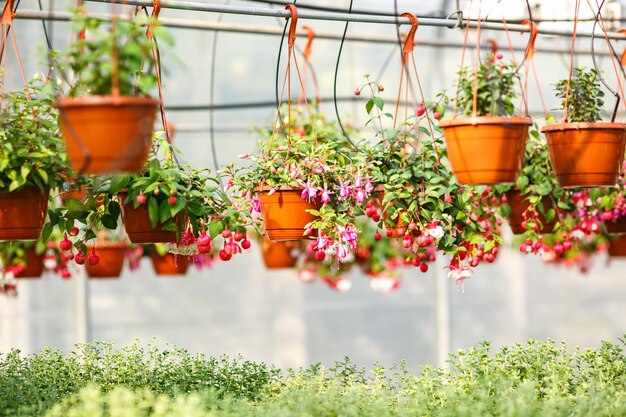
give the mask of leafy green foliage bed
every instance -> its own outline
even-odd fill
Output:
[[[565,344],[532,341],[493,352],[487,343],[451,355],[449,370],[427,367],[417,376],[409,375],[402,365],[388,369],[377,367],[368,372],[356,368],[348,359],[329,369],[316,364],[301,370],[280,371],[262,364],[224,358],[218,359],[191,355],[180,349],[160,351],[152,346],[146,353],[136,345],[118,351],[105,344],[90,344],[67,356],[51,349],[22,359],[16,351],[0,357],[0,416],[92,417],[128,417],[291,416],[491,416],[514,417],[550,416],[626,416],[626,372],[625,341],[615,343],[604,342],[598,349],[569,348]]]

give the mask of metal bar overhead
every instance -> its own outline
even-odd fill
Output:
[[[161,0],[161,8],[202,12],[219,13],[280,18],[288,18],[292,15],[288,10],[203,3],[175,0]],[[307,10],[298,10],[298,19],[345,22],[403,25],[411,25],[410,19],[404,17],[340,13],[319,12]],[[529,32],[530,28],[526,25],[516,24],[504,24],[487,21],[480,21],[480,28],[499,31],[505,30],[520,32]],[[454,28],[458,26],[458,19],[448,18],[431,18],[419,18],[419,25],[426,26]],[[93,2],[152,7],[153,3],[151,0],[86,0]],[[545,29],[540,29],[539,34],[545,35],[571,37],[572,32],[567,30]],[[612,39],[626,40],[626,35],[615,32],[609,32],[608,37]],[[463,23],[474,29],[479,23],[475,20],[465,21]],[[593,33],[580,31],[576,36],[590,38]]]

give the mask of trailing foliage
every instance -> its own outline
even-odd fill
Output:
[[[451,354],[448,370],[427,367],[417,376],[410,376],[403,365],[387,369],[377,365],[369,374],[358,368],[347,359],[328,369],[317,364],[306,369],[272,374],[265,368],[263,383],[247,385],[247,392],[223,382],[232,380],[231,373],[223,366],[219,375],[230,375],[208,389],[199,389],[199,384],[179,395],[171,396],[172,388],[161,389],[161,380],[150,383],[122,383],[123,389],[115,385],[115,378],[107,380],[113,384],[104,386],[100,378],[76,395],[64,398],[45,413],[46,417],[123,417],[136,417],[281,416],[421,416],[452,417],[496,416],[501,417],[542,416],[564,417],[581,416],[620,416],[626,414],[626,364],[623,340],[615,344],[605,342],[597,349],[570,348],[563,343],[530,341],[493,352],[487,343]],[[121,368],[107,371],[110,376],[116,373],[124,374],[123,381],[142,381],[133,361],[118,359],[113,363]],[[58,356],[56,366],[39,368],[49,377],[51,370],[63,362],[63,356]],[[249,376],[260,374],[234,366],[233,371]],[[49,396],[58,385],[53,383],[46,392]],[[95,367],[100,372],[106,361]],[[94,363],[89,363],[85,368],[92,369]]]

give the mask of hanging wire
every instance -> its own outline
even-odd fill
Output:
[[[357,150],[362,151],[360,148],[355,145],[349,136],[341,120],[338,108],[337,93],[337,82],[339,70],[340,60],[347,32],[349,26],[349,22],[346,22],[341,40],[338,54],[335,69],[333,89],[333,99],[335,111],[338,123],[340,127],[345,138],[352,147]],[[348,10],[348,14],[351,14],[354,0],[350,0],[350,2]]]
[[[602,0],[598,7],[598,10],[594,22],[591,33],[591,56],[595,70],[596,70],[598,77],[602,84],[615,96],[616,100],[615,106],[611,118],[611,122],[615,122],[616,117],[621,99],[621,97],[618,92],[613,90],[613,89],[601,74],[596,58],[595,51],[595,33],[596,27],[601,17],[601,12],[605,2],[605,0]],[[608,44],[611,50],[614,50],[609,40]]]
[[[174,161],[179,168],[184,171],[185,169],[179,160],[173,144],[172,140],[170,136],[169,127],[165,117],[164,105],[161,101],[160,107],[161,107],[161,115],[162,121],[164,125],[164,131],[166,139],[168,143],[169,149]],[[154,50],[156,65],[155,72],[157,72],[158,79],[161,80],[161,56],[156,36],[152,35],[152,39],[154,43]],[[143,9],[146,15],[146,16],[150,17],[146,6],[142,6]],[[161,92],[161,87],[159,87],[159,91]],[[164,97],[160,97],[162,102],[163,98]]]
[[[211,69],[209,93],[209,103],[212,107],[214,102],[215,84],[216,61],[219,32],[215,30],[213,40],[211,56]],[[211,152],[215,171],[219,171],[219,165],[217,157],[217,150],[215,138],[214,119],[214,111],[211,107],[209,111],[209,123]],[[221,22],[224,14],[220,13],[216,21]],[[220,186],[223,186],[221,176],[219,176]],[[228,0],[223,4],[228,5],[232,0]]]
[[[278,114],[279,125],[284,136],[287,137],[288,135],[284,125],[280,107],[279,85],[280,83],[280,67],[281,57],[285,36],[289,25],[290,17],[286,19],[280,41],[277,59],[276,72],[275,95],[276,106]],[[298,0],[294,0],[292,4],[295,6]],[[291,96],[287,99],[291,100]],[[287,58],[290,59],[290,57]]]

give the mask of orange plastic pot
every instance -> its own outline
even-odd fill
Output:
[[[448,155],[452,170],[460,184],[486,184],[509,183],[515,182],[523,166],[524,156],[529,127],[533,123],[529,117],[464,117],[439,122],[439,126],[443,129]]]
[[[120,193],[118,196],[124,228],[129,239],[133,243],[139,244],[154,243],[163,243],[174,242],[177,240],[176,233],[171,231],[166,231],[162,229],[162,224],[158,223],[155,228],[152,228],[148,210],[147,204],[141,205],[136,208],[132,202],[126,205],[122,204],[126,198],[126,194]],[[178,214],[173,220],[177,225],[181,226],[181,218]]]
[[[76,98],[64,98],[56,101],[55,106],[60,110],[60,123],[70,163],[80,173],[98,174],[116,172],[138,172],[142,170],[151,146],[153,126],[159,101],[149,97],[121,96],[108,95]]]
[[[26,264],[23,270],[19,273],[14,276],[19,279],[28,278],[39,278],[43,273],[44,267],[43,258],[43,254],[37,254],[34,247],[24,248],[25,254],[25,260]]]
[[[96,253],[100,258],[98,264],[94,265],[90,265],[87,261],[85,264],[87,275],[91,278],[116,278],[120,277],[124,265],[125,253],[128,247],[128,245],[124,243],[104,242],[106,243],[96,243],[95,249]]]
[[[0,240],[37,240],[41,234],[44,223],[48,205],[49,191],[42,192],[36,187],[27,187],[20,191],[6,192],[0,192]]]
[[[626,236],[620,236],[617,240],[611,243],[609,247],[608,252],[611,257],[626,257]]]
[[[176,275],[185,275],[190,265],[190,259],[186,256],[177,255],[168,253],[162,256],[154,252],[151,255],[151,259],[156,275],[165,275],[169,276]]]
[[[626,142],[626,123],[597,123],[564,123],[545,126],[541,129],[546,136],[553,168],[561,186],[567,187],[612,186],[616,184],[622,169]]]
[[[310,209],[319,211],[320,205],[306,201],[300,197],[302,190],[290,190],[278,190],[270,195],[268,191],[263,191],[259,192],[259,198],[261,206],[261,210],[267,235],[270,240],[276,241],[299,240],[304,238],[305,226],[315,220],[316,216],[306,211]]]
[[[294,267],[297,261],[297,257],[292,256],[292,245],[288,242],[281,241],[275,242],[265,239],[262,241],[262,254],[264,263],[267,269],[271,269],[290,268]]]
[[[526,230],[522,225],[524,212],[529,208],[530,204],[526,199],[528,195],[522,195],[519,190],[511,190],[506,193],[507,199],[507,203],[511,209],[511,213],[508,219],[509,224],[513,234],[523,234]],[[557,221],[554,218],[551,222],[547,223],[544,216],[539,212],[538,220],[543,224],[543,228],[539,231],[552,232]],[[543,206],[545,212],[554,206],[554,205],[550,197],[544,196],[541,201],[541,205]]]
[[[605,221],[604,224],[606,229],[609,234],[626,234],[626,217],[621,217],[614,221]]]

